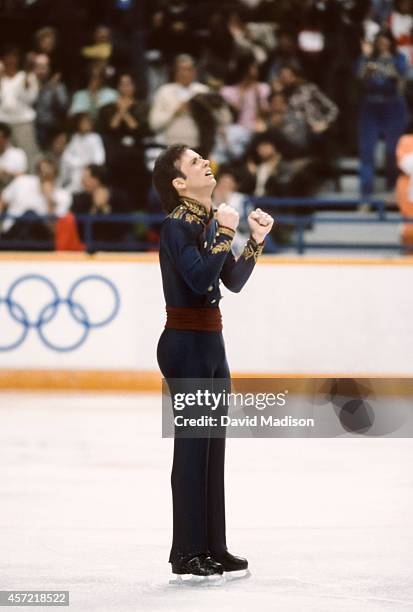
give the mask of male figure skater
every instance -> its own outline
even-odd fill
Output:
[[[264,240],[274,224],[272,217],[258,208],[249,214],[248,221],[251,234],[240,257],[236,259],[231,251],[231,245],[239,220],[238,212],[223,203],[214,214],[211,197],[216,183],[208,161],[186,146],[177,144],[169,147],[158,157],[154,167],[153,182],[168,216],[162,224],[160,242],[160,262],[167,314],[167,322],[158,344],[157,355],[159,366],[165,379],[231,379],[225,353],[219,304],[221,297],[219,286],[221,280],[230,291],[239,292],[248,279],[263,248]],[[225,530],[224,476],[225,436],[218,438],[179,438],[175,436],[173,465],[171,477],[173,500],[173,541],[169,559],[173,573],[207,576],[248,569],[248,560],[233,555],[227,550]]]

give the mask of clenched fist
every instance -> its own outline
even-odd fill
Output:
[[[239,222],[239,215],[237,211],[233,208],[224,203],[222,203],[218,208],[216,214],[216,218],[219,225],[227,227],[235,231],[237,229]]]
[[[250,229],[252,238],[259,244],[262,243],[265,237],[271,230],[274,223],[274,219],[268,214],[263,211],[259,208],[251,212],[248,217],[248,222]]]

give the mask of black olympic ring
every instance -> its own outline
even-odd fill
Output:
[[[14,321],[23,327],[19,338],[7,345],[0,345],[0,352],[13,350],[19,347],[25,340],[30,329],[36,329],[40,338],[46,347],[57,352],[65,352],[75,350],[85,342],[92,328],[100,328],[110,323],[117,316],[120,306],[120,298],[118,290],[112,281],[100,275],[89,275],[79,278],[71,287],[66,297],[60,297],[55,285],[45,276],[37,274],[27,274],[14,281],[10,287],[5,298],[0,296],[0,307],[3,302]],[[110,288],[114,301],[111,313],[100,320],[92,322],[84,306],[75,300],[75,293],[82,284],[91,281],[98,281]],[[39,281],[46,285],[51,292],[51,300],[41,310],[36,320],[31,321],[22,305],[13,299],[14,292],[21,284],[31,280]],[[70,344],[63,346],[59,346],[51,341],[45,334],[44,327],[52,321],[56,315],[60,306],[66,307],[73,318],[83,329],[80,337]]]

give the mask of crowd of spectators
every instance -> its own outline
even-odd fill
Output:
[[[337,156],[358,156],[360,161],[360,197],[368,200],[374,192],[375,154],[379,138],[385,139],[387,189],[394,189],[399,170],[396,159],[397,144],[409,128],[413,96],[413,0],[198,0],[151,0],[69,0],[61,4],[48,0],[10,0],[0,3],[2,46],[0,59],[0,214],[7,214],[0,226],[0,249],[40,240],[50,248],[85,249],[84,215],[128,214],[138,211],[159,212],[159,204],[151,186],[151,170],[154,157],[164,146],[182,141],[210,159],[218,178],[216,196],[245,211],[246,196],[303,197],[317,193],[325,181],[335,176]],[[100,223],[93,225],[93,239],[118,247],[120,242],[131,245],[142,235],[142,227],[134,223]],[[413,174],[413,164],[400,166],[405,175]],[[156,230],[146,236],[156,242]]]

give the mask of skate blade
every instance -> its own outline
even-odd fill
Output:
[[[247,567],[247,569],[229,572],[225,572],[224,574],[228,582],[230,581],[246,579],[250,577],[251,573],[249,569]]]
[[[175,578],[169,581],[169,584],[172,585],[182,587],[211,587],[220,586],[226,583],[226,579],[224,575],[215,574],[210,576],[199,576],[191,574],[187,574],[183,575],[175,575]]]

